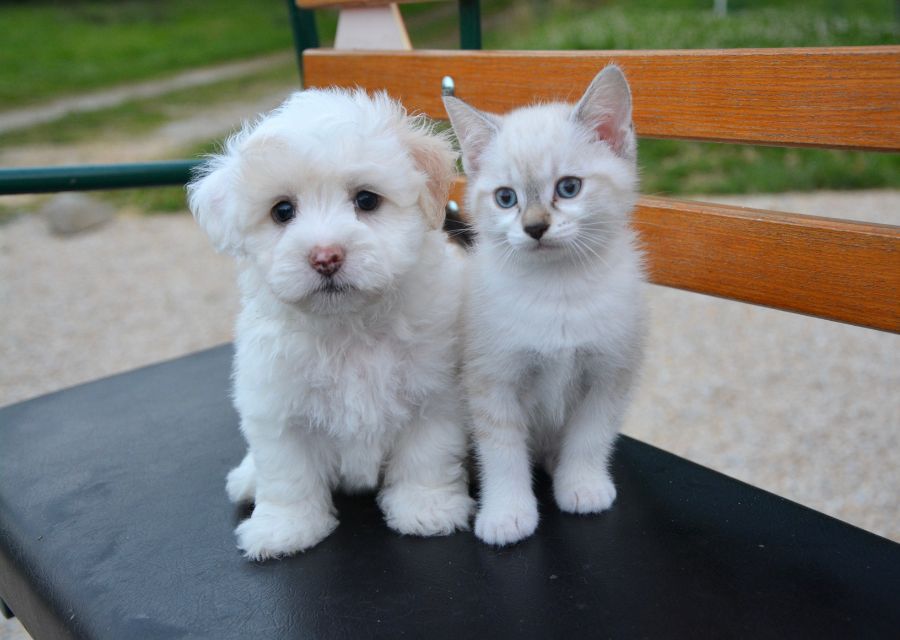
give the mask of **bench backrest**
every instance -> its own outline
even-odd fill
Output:
[[[442,77],[453,77],[456,94],[479,108],[501,112],[539,100],[575,100],[599,68],[614,61],[624,69],[634,93],[634,119],[639,136],[739,143],[891,151],[900,151],[900,47],[892,46],[831,48],[582,52],[448,51],[368,52],[313,49],[304,52],[305,86],[335,85],[389,91],[411,110],[446,119],[440,97]],[[654,283],[900,333],[900,227],[644,196],[633,219],[649,258],[650,278]],[[453,199],[463,202],[459,189]]]

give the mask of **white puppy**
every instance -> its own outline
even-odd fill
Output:
[[[264,559],[306,550],[325,538],[338,524],[331,494],[336,487],[352,492],[373,490],[383,483],[377,498],[389,526],[404,534],[441,535],[467,527],[472,506],[463,462],[467,442],[458,409],[456,338],[463,256],[441,230],[444,206],[454,174],[455,155],[449,142],[384,94],[311,89],[292,95],[280,108],[230,139],[223,154],[212,158],[189,188],[190,209],[217,248],[238,258],[243,309],[237,322],[233,395],[249,450],[242,463],[228,475],[227,490],[232,501],[256,501],[252,516],[237,527],[238,545],[250,559]]]

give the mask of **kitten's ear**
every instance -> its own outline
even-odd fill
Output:
[[[450,143],[448,134],[435,134],[430,129],[413,124],[406,133],[405,140],[417,169],[427,176],[426,187],[420,198],[419,203],[430,229],[440,229],[444,221],[446,206],[452,184],[456,176],[456,164],[457,154]]]
[[[499,130],[499,121],[496,116],[477,110],[458,98],[450,96],[443,96],[443,102],[452,126],[460,145],[465,172],[469,175],[475,175],[479,170],[481,157],[486,147]]]
[[[208,235],[217,251],[224,252],[234,256],[242,255],[241,234],[235,219],[236,215],[233,196],[231,190],[234,172],[232,159],[225,156],[215,156],[201,167],[196,176],[187,186],[189,208],[200,226]]]
[[[615,65],[609,65],[599,72],[575,107],[572,117],[596,133],[597,138],[607,142],[615,153],[629,160],[636,160],[636,141],[632,121],[632,104],[630,88],[626,79],[620,68]]]

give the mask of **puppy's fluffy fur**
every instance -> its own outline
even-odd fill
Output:
[[[444,205],[454,173],[455,154],[448,142],[383,94],[309,89],[292,95],[280,108],[231,138],[223,154],[213,157],[189,188],[190,209],[217,248],[238,258],[243,308],[237,323],[233,397],[249,447],[245,459],[227,478],[227,491],[232,501],[256,501],[252,516],[237,527],[238,545],[250,559],[265,559],[305,550],[325,538],[338,525],[331,495],[337,487],[350,492],[374,490],[381,484],[378,500],[389,526],[404,534],[441,535],[467,526],[471,509],[463,463],[466,441],[457,405],[455,336],[464,258],[440,230]],[[315,268],[312,256],[322,247],[337,247],[343,256],[338,272],[325,276]],[[355,199],[361,191],[378,194],[381,204],[373,211],[362,210]],[[294,217],[282,223],[272,211],[279,205],[294,211]]]
[[[530,460],[538,459],[553,477],[555,499],[561,510],[580,513],[598,512],[609,508],[617,494],[606,465],[620,425],[640,360],[645,318],[641,296],[642,260],[627,220],[637,198],[636,144],[631,121],[631,100],[628,84],[619,69],[612,66],[599,73],[577,105],[548,104],[522,108],[504,116],[481,112],[450,96],[444,100],[462,149],[468,179],[467,202],[478,235],[467,296],[464,376],[482,475],[481,502],[474,533],[485,542],[502,545],[530,536],[538,524],[538,509],[531,485]]]

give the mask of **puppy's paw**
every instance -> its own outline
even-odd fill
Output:
[[[252,515],[235,529],[239,547],[248,559],[259,560],[282,557],[306,550],[314,546],[330,534],[338,524],[337,519],[329,512],[313,512],[300,506],[288,507],[277,506],[263,503],[256,506]]]
[[[616,498],[617,492],[608,472],[601,475],[592,474],[583,476],[559,477],[554,479],[554,493],[555,499],[560,509],[566,512],[583,514],[598,513],[610,508]]]
[[[461,483],[438,488],[429,488],[411,484],[400,483],[383,489],[379,496],[378,501],[389,527],[402,534],[425,536],[447,535],[456,530],[466,530],[469,526],[469,520],[474,507],[474,502],[467,492],[465,484]]]
[[[533,534],[538,524],[538,513],[536,500],[532,497],[516,501],[512,501],[502,504],[487,504],[482,506],[475,520],[475,535],[486,543],[499,546],[515,543]]]
[[[251,502],[255,499],[256,481],[256,473],[254,461],[248,452],[240,464],[229,472],[226,479],[226,492],[230,501],[237,504],[240,503]]]

